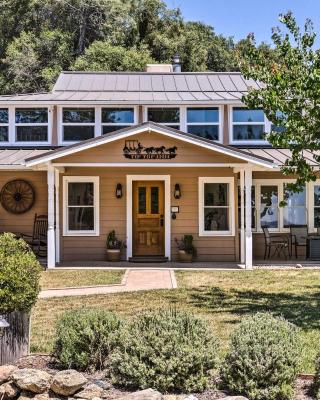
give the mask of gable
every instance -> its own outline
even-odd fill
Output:
[[[174,163],[244,163],[246,162],[236,157],[230,156],[217,151],[206,149],[179,139],[166,136],[160,133],[146,131],[141,133],[136,134],[94,147],[72,154],[55,159],[52,163],[127,163],[131,164],[143,162],[147,164],[156,162],[165,164],[169,162]]]

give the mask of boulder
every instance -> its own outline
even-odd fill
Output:
[[[162,400],[163,398],[162,394],[156,390],[152,389],[149,389],[151,388],[139,391],[132,393],[127,394],[116,399],[119,400]]]
[[[248,398],[238,395],[240,396],[227,396],[222,398],[216,399],[219,400],[248,400]]]
[[[6,382],[1,385],[0,386],[0,399],[3,400],[11,399],[16,397],[19,393],[20,392],[19,389],[13,382],[9,381],[10,382]]]
[[[20,389],[32,392],[38,394],[43,393],[49,389],[51,383],[52,377],[47,372],[40,370],[35,369],[31,369],[25,368],[27,369],[18,369],[12,373],[11,378],[13,381]]]
[[[66,396],[71,396],[75,394],[79,390],[87,383],[87,379],[80,373],[74,370],[64,370],[66,371],[61,371],[56,374],[53,378],[51,385],[51,390],[55,393],[59,395]]]
[[[17,369],[17,367],[13,365],[2,365],[4,366],[0,366],[0,384],[9,380],[9,378],[13,372]]]
[[[33,393],[25,391],[22,391],[20,394],[20,395],[17,400],[28,400],[33,399],[34,395]]]
[[[104,390],[104,389],[96,384],[92,383],[85,387],[80,391],[74,395],[75,398],[82,399],[91,400],[96,397],[102,397]]]

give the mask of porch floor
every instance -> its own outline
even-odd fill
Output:
[[[169,261],[164,263],[134,263],[126,261],[121,261],[116,263],[105,261],[67,261],[57,264],[57,268],[74,269],[90,268],[95,269],[147,269],[145,270],[155,269],[192,270],[240,270],[245,269],[245,265],[235,262],[204,262],[182,263]],[[320,268],[320,261],[290,260],[286,261],[282,260],[254,260],[253,265],[254,269],[266,268],[275,269],[279,268],[283,269],[288,268]]]

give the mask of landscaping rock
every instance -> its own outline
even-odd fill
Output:
[[[105,390],[106,390],[110,389],[112,385],[108,382],[103,380],[97,379],[98,380],[94,380],[93,383]]]
[[[33,398],[34,396],[34,394],[30,392],[24,391],[23,390],[17,400],[29,400]]]
[[[216,399],[219,400],[247,400],[249,399],[243,396],[227,396],[222,398]]]
[[[15,398],[19,393],[20,392],[17,386],[12,382],[7,382],[0,385],[0,399],[3,400]]]
[[[0,366],[0,384],[9,380],[10,375],[17,369],[17,367],[13,365],[2,365],[4,366]]]
[[[101,397],[102,397],[104,391],[101,387],[96,384],[92,383],[87,386],[82,390],[74,395],[75,398],[90,400],[91,400],[96,397],[100,398]]]
[[[75,394],[79,390],[87,383],[87,379],[80,373],[74,370],[64,370],[66,371],[61,371],[56,374],[53,379],[51,386],[51,390],[55,393],[59,395],[66,396],[71,396]]]
[[[161,393],[155,390],[151,389],[147,389],[143,390],[132,393],[127,394],[116,399],[119,400],[163,400],[163,397]]]
[[[35,369],[18,369],[12,373],[11,377],[13,381],[20,389],[32,392],[38,394],[42,393],[46,391],[50,388],[52,377],[47,372]]]

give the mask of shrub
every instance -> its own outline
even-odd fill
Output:
[[[245,395],[251,399],[263,400],[288,399],[293,395],[293,384],[297,374],[299,365],[301,350],[301,344],[298,335],[297,328],[282,318],[276,318],[269,314],[258,313],[254,316],[244,319],[235,330],[231,338],[231,345],[222,368],[222,379],[231,392]]]
[[[24,240],[16,238],[14,234],[8,233],[0,234],[0,313],[4,314],[14,311],[29,311],[36,301],[40,289],[39,282],[42,268],[36,257]]]
[[[319,400],[320,400],[320,353],[319,353],[316,358],[315,363],[315,368],[316,372],[315,373],[314,386],[316,397]]]
[[[216,339],[211,333],[204,322],[187,313],[172,310],[166,311],[162,310],[143,314],[121,332],[119,344],[111,356],[110,363],[110,371],[113,382],[127,387],[144,389],[150,387],[154,388],[162,392],[175,391],[183,392],[202,391],[207,387],[210,373],[217,365],[218,344]]]
[[[73,367],[80,370],[94,370],[103,368],[116,342],[121,321],[114,313],[103,310],[98,310],[81,309],[77,310],[71,310],[65,313],[60,319],[57,324],[57,332],[54,352],[62,366],[69,368]]]

